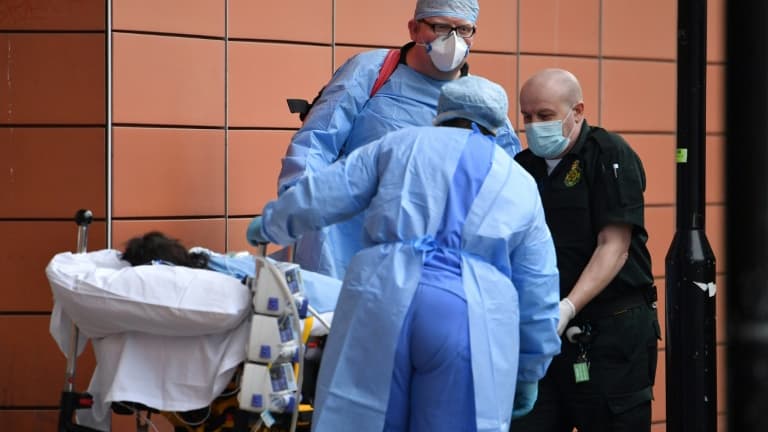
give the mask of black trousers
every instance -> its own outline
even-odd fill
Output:
[[[553,359],[545,377],[540,381],[537,401],[532,412],[526,416],[512,422],[510,430],[517,432],[571,432],[575,426],[579,432],[637,432],[650,431],[652,390],[656,371],[658,342],[661,336],[656,310],[649,305],[641,305],[604,318],[578,323],[578,316],[575,324],[590,325],[593,335],[592,341],[584,347],[589,364],[589,381],[576,383],[574,369],[581,348],[564,337],[561,353]]]

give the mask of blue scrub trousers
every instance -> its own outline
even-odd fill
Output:
[[[384,428],[384,432],[476,431],[476,424],[467,305],[461,286],[461,276],[455,276],[453,291],[444,285],[446,279],[444,274],[440,285],[421,282],[417,288],[403,325],[396,352],[392,383]],[[462,295],[456,292],[457,287]]]

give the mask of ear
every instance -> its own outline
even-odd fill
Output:
[[[584,117],[584,103],[583,101],[579,101],[576,105],[574,105],[573,109],[575,113],[574,117],[575,123],[580,123],[581,121]]]
[[[416,35],[418,31],[418,28],[419,24],[415,19],[411,19],[408,23],[408,27],[411,41],[416,41]]]

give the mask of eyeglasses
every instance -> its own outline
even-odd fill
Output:
[[[461,38],[469,38],[473,36],[476,31],[476,27],[472,25],[468,25],[452,26],[450,24],[442,23],[431,23],[423,19],[418,21],[427,25],[431,28],[434,33],[440,36],[444,36],[449,34],[454,30]]]

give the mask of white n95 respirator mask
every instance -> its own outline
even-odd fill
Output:
[[[438,36],[433,42],[418,44],[425,46],[428,54],[434,66],[440,71],[447,72],[457,69],[469,53],[469,47],[463,39],[457,35],[455,31],[451,31],[448,35],[442,36]]]

